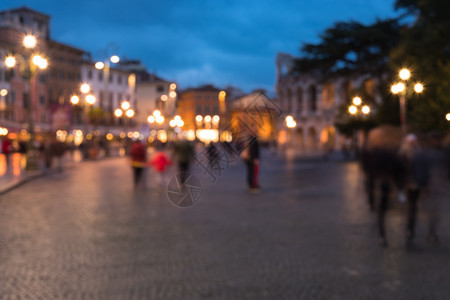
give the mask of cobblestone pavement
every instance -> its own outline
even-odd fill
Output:
[[[194,207],[179,209],[168,200],[165,184],[158,183],[151,172],[147,177],[148,189],[132,190],[131,171],[124,158],[83,163],[60,174],[53,174],[30,182],[0,197],[0,299],[450,299],[450,205],[447,201],[441,209],[440,247],[426,243],[423,215],[419,220],[416,247],[408,251],[404,246],[404,208],[395,204],[386,217],[390,246],[384,249],[378,244],[374,215],[369,210],[363,193],[361,172],[355,162],[317,161],[286,162],[279,158],[270,160],[266,157],[263,161],[261,178],[262,190],[260,194],[251,194],[246,191],[244,168],[241,163],[232,166],[213,182],[197,167],[193,169],[203,188],[201,199]]]

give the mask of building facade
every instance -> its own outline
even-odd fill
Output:
[[[377,91],[377,81],[369,76],[352,76],[336,78],[325,81],[310,73],[291,73],[295,58],[287,54],[280,53],[277,57],[276,64],[277,75],[276,84],[276,91],[279,103],[284,115],[289,115],[293,117],[297,125],[293,128],[287,128],[284,118],[278,121],[278,141],[279,145],[293,148],[301,153],[311,154],[340,149],[344,146],[345,138],[337,131],[335,124],[339,109],[347,103],[362,90],[375,102],[381,102],[381,98]]]

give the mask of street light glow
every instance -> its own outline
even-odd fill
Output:
[[[287,116],[285,119],[286,123],[292,122],[294,120],[292,116]]]
[[[26,35],[23,40],[23,44],[25,48],[31,49],[35,47],[37,44],[37,40],[35,36],[31,35]]]
[[[169,87],[171,90],[175,90],[177,86],[175,83],[171,83]]]
[[[362,112],[367,115],[368,114],[370,113],[370,107],[366,105],[365,104],[362,108]]]
[[[411,74],[409,70],[405,68],[401,69],[399,73],[399,77],[403,80],[408,80],[410,78]]]
[[[361,105],[362,101],[362,99],[360,97],[356,96],[355,98],[354,96],[352,103],[353,101],[353,104],[357,106]]]
[[[89,84],[85,83],[83,83],[80,87],[80,91],[84,94],[86,94],[90,92],[90,88]]]
[[[128,109],[127,111],[126,109],[126,113],[125,111],[127,117],[132,118],[134,115],[134,110],[132,109]]]
[[[39,55],[34,55],[32,59],[32,62],[41,69],[46,69],[48,65],[47,60],[43,58]]]
[[[197,122],[201,122],[203,119],[203,117],[201,115],[197,115],[195,119]]]
[[[414,87],[414,89],[416,93],[420,93],[422,92],[424,88],[422,84],[420,83],[416,83]]]
[[[161,98],[162,101],[166,101],[168,99],[167,95],[162,95]]]
[[[350,114],[355,114],[357,111],[357,107],[353,105],[349,106],[348,110]]]
[[[86,96],[86,102],[91,105],[93,105],[94,104],[96,100],[95,96],[94,96],[91,94],[90,94]]]
[[[113,63],[118,63],[120,60],[119,56],[115,55],[113,55],[112,57],[111,55],[110,61]]]
[[[6,89],[1,89],[0,92],[0,96],[6,96],[8,94],[8,90]]]
[[[80,100],[78,96],[74,95],[71,97],[71,103],[75,105],[79,103]]]
[[[450,113],[447,113],[446,116],[446,120],[449,121],[450,121]]]
[[[147,118],[147,121],[150,123],[154,123],[155,121],[155,117],[151,115]]]
[[[14,67],[16,63],[16,59],[12,56],[7,56],[9,57],[6,57],[5,61],[5,65],[9,68],[10,68]]]
[[[122,102],[121,106],[123,110],[128,110],[130,107],[130,103],[127,101],[123,101],[125,102]]]
[[[153,115],[156,119],[158,117],[161,116],[161,112],[158,110],[154,110]]]
[[[95,68],[99,70],[103,69],[104,67],[104,63],[102,62],[96,62],[95,64]]]
[[[175,91],[171,91],[169,94],[170,99],[171,98],[175,98],[177,94]]]
[[[123,111],[119,108],[117,108],[114,112],[114,113],[116,117],[121,117],[123,115]]]

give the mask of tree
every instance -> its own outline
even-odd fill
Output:
[[[396,73],[400,67],[409,67],[416,78],[424,82],[425,86],[423,96],[416,98],[408,98],[408,122],[417,130],[427,131],[439,129],[444,130],[448,125],[444,115],[450,111],[450,34],[450,7],[446,1],[440,0],[397,0],[395,5],[398,10],[403,11],[403,20],[413,20],[408,22],[401,32],[401,42],[395,47],[391,53],[389,64],[392,73]]]
[[[321,36],[321,42],[317,44],[304,44],[300,50],[304,53],[303,57],[296,60],[293,72],[314,72],[326,79],[333,76],[370,74],[374,77],[378,78],[386,72],[387,68],[387,61],[389,57],[389,51],[399,42],[399,32],[400,26],[397,19],[389,19],[387,20],[379,20],[375,23],[371,25],[363,25],[357,22],[338,22],[333,27],[326,30]]]

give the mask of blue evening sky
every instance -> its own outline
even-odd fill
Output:
[[[377,18],[382,19],[398,15],[393,8],[395,0],[212,0],[160,0],[156,1],[122,0],[81,0],[73,1],[39,0],[1,0],[0,10],[17,8],[25,5],[51,17],[51,36],[54,40],[71,45],[89,52],[99,59],[107,49],[110,55],[113,48],[117,49],[118,56],[141,60],[148,70],[168,80],[173,80],[179,84],[181,88],[194,87],[204,84],[211,83],[221,88],[231,84],[248,92],[257,88],[263,88],[273,92],[275,83],[275,60],[277,52],[284,52],[298,56],[301,43],[313,43],[318,41],[319,34],[336,22],[353,20],[366,24],[373,23]]]

